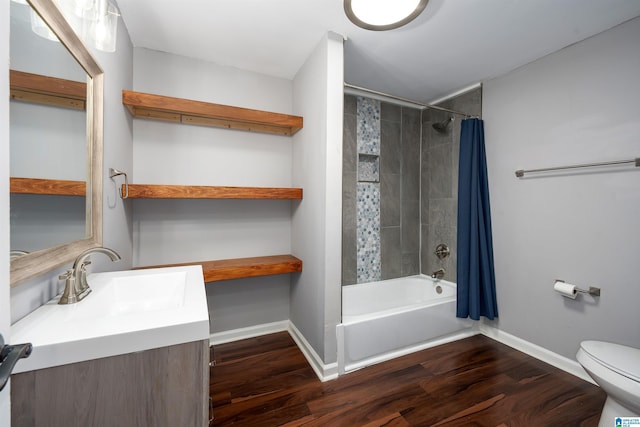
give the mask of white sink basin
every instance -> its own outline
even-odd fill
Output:
[[[90,274],[87,279],[92,292],[78,304],[58,305],[60,295],[11,326],[12,341],[33,343],[33,352],[29,358],[21,360],[16,366],[15,373],[140,351],[205,339],[209,339],[209,318],[202,270],[201,265]]]
[[[67,320],[72,321],[78,319],[112,317],[161,310],[178,309],[184,305],[187,276],[186,271],[156,272],[152,270],[135,271],[90,275],[88,281],[92,291],[87,298],[76,304],[76,308],[70,312]],[[127,274],[121,276],[120,273]]]

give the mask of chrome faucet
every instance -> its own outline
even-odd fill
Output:
[[[431,276],[432,278],[437,279],[442,279],[444,276],[446,272],[447,271],[443,268],[440,268],[432,273]]]
[[[91,292],[86,279],[86,266],[92,262],[86,258],[95,253],[102,253],[110,257],[114,263],[122,258],[116,252],[108,248],[100,247],[87,249],[77,257],[71,269],[58,277],[65,280],[65,288],[58,304],[72,304],[80,301],[84,298]]]

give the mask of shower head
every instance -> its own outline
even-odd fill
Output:
[[[447,131],[449,123],[453,121],[454,117],[451,116],[446,120],[442,122],[437,122],[432,125],[433,128],[437,131],[443,133]]]

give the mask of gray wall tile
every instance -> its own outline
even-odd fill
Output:
[[[400,194],[401,182],[399,174],[382,174],[381,179],[381,226],[384,227],[395,226],[400,227],[401,223],[401,203]]]
[[[412,253],[402,254],[402,268],[401,277],[415,275],[420,273],[420,265],[419,252]]]
[[[436,264],[438,260],[436,256],[433,253],[435,249],[435,246],[433,246],[433,242],[429,239],[430,235],[428,225],[423,223],[421,227],[421,250],[420,254],[421,264],[421,273],[424,274],[429,275],[437,269]]]
[[[402,204],[409,200],[419,200],[420,194],[420,124],[420,111],[415,109],[406,108],[402,107],[402,159],[401,163],[402,167]]]
[[[429,155],[427,167],[427,172],[429,175],[429,199],[440,198],[447,198],[452,197],[452,173],[451,169],[452,161],[451,159],[452,155],[450,145],[438,145],[440,146],[431,147],[429,151]]]
[[[380,106],[380,198],[381,278],[388,279],[421,273],[430,274],[439,268],[446,268],[445,279],[455,281],[456,276],[457,246],[457,197],[458,163],[461,116],[455,115],[446,132],[441,133],[434,130],[431,124],[448,119],[452,113],[430,110],[421,111],[384,102]],[[345,95],[343,183],[343,284],[355,284],[357,263],[356,230],[357,114],[357,96]],[[481,88],[444,102],[442,106],[473,115],[481,116]],[[436,245],[444,242],[450,247],[451,256],[443,260],[438,260],[434,253]]]
[[[383,121],[381,123],[381,142],[380,165],[382,173],[392,173],[399,174],[401,171],[401,126],[399,122]]]
[[[350,95],[346,94],[345,96],[344,94],[344,114],[347,115],[354,115],[354,117],[357,113],[357,97],[354,95]]]
[[[401,107],[399,105],[386,102],[381,102],[381,120],[396,122],[401,122]]]
[[[457,200],[453,198],[449,198],[447,199],[431,199],[429,202],[429,219],[428,224],[438,228],[445,227],[456,227],[457,221]]]
[[[408,253],[419,252],[420,248],[420,233],[419,210],[420,208],[418,200],[411,200],[409,201],[404,201],[402,205],[402,253]]]
[[[356,231],[357,221],[356,192],[357,178],[355,172],[343,174],[342,221],[342,284],[356,284],[357,255],[357,235]]]
[[[343,172],[357,172],[357,130],[356,123],[357,119],[355,115],[347,115],[345,114],[343,122]]]
[[[401,237],[401,230],[399,226],[397,227],[383,227],[381,230],[381,275],[383,280],[401,277],[402,271]]]
[[[356,243],[357,239],[356,228],[351,229],[343,229],[342,236],[342,285],[346,285],[355,284],[357,280],[357,248]]]
[[[353,229],[355,230],[357,222],[357,177],[355,173],[345,173],[343,176],[343,192],[342,203],[343,209],[342,213],[343,229]]]
[[[423,141],[421,151],[421,161],[420,184],[420,192],[421,208],[420,215],[422,224],[428,223],[428,214],[430,191],[429,192],[430,184],[430,175],[428,170],[429,160],[429,150],[426,142]]]

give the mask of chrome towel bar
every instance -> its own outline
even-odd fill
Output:
[[[622,160],[603,162],[583,164],[564,166],[545,168],[526,170],[516,170],[515,173],[516,177],[521,178],[527,173],[543,172],[561,170],[581,168],[594,167],[608,166],[612,165],[633,164],[637,167],[640,167],[640,157],[636,158],[627,160]]]

